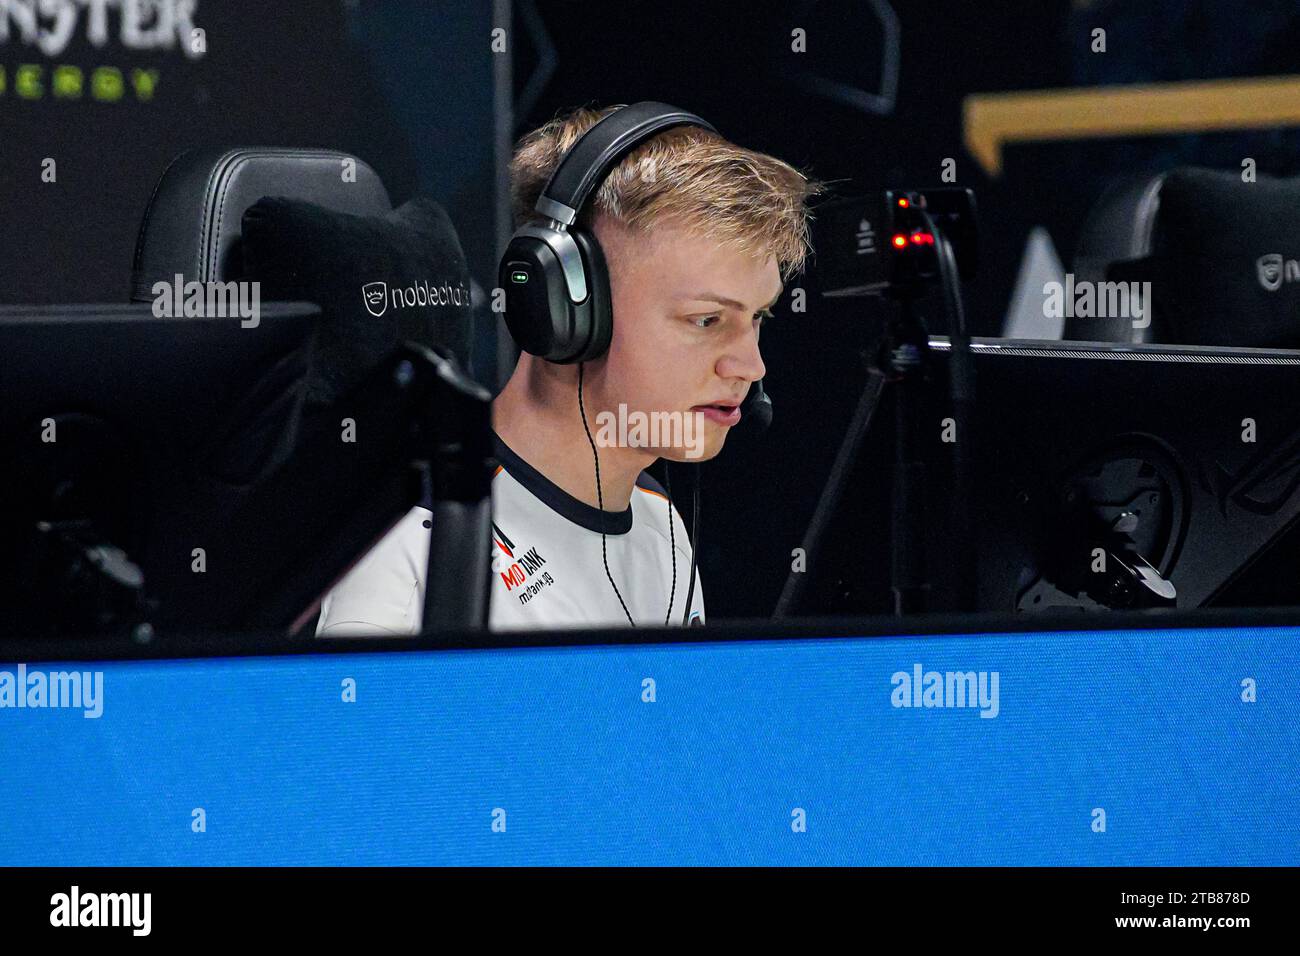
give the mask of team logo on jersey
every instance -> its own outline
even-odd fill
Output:
[[[516,545],[497,524],[492,522],[493,536],[492,567],[494,572],[499,574],[508,593],[515,593],[522,605],[532,600],[543,587],[554,583],[551,573],[542,569],[547,562],[536,549]]]
[[[691,613],[689,621],[689,626],[704,626],[704,622],[700,611],[696,610]]]
[[[494,521],[492,525],[495,549],[493,553],[494,559],[494,570],[496,570],[495,565],[496,556],[498,551],[505,556],[513,560],[514,556],[513,551],[514,543],[500,528]]]

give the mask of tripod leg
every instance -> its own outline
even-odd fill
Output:
[[[827,482],[801,544],[807,562],[811,563],[819,547],[824,531],[835,514],[842,496],[845,483],[855,464],[863,441],[868,432],[882,392],[884,378],[881,373],[873,369],[862,392],[850,424],[838,451]],[[803,592],[808,573],[792,571],[788,576],[773,614],[774,619],[787,617],[797,608]]]
[[[892,525],[893,558],[892,563],[892,587],[897,615],[920,613],[925,610],[925,597],[928,586],[924,581],[924,538],[926,494],[926,467],[920,448],[920,416],[924,385],[915,375],[909,375],[897,383],[896,422],[896,456],[894,482]]]

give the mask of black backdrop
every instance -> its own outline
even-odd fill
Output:
[[[781,156],[846,193],[937,182],[944,157],[957,160],[957,182],[978,192],[983,223],[981,275],[967,293],[974,331],[997,332],[1029,228],[1045,226],[1066,262],[1084,214],[1110,177],[1189,162],[1237,169],[1242,155],[1256,158],[1261,172],[1292,174],[1300,151],[1292,129],[1019,146],[1007,148],[1002,176],[986,177],[962,146],[962,101],[969,93],[1300,72],[1300,6],[1292,0],[1148,0],[1130,3],[1057,0],[978,4],[949,0],[611,3],[421,0],[302,0],[276,5],[250,0],[198,0],[193,22],[206,31],[207,54],[193,59],[176,48],[132,49],[122,38],[117,7],[110,7],[106,43],[92,45],[83,6],[67,43],[53,51],[26,42],[12,13],[0,39],[0,303],[125,302],[135,231],[153,185],[176,152],[197,145],[309,145],[340,149],[372,163],[397,203],[423,191],[448,207],[480,284],[491,285],[501,235],[497,119],[494,83],[503,75],[489,45],[493,26],[507,27],[516,113],[504,120],[513,139],[567,106],[660,99],[700,112],[736,142]],[[862,355],[880,321],[878,308],[810,302],[806,314],[791,314],[787,297],[763,337],[776,413],[773,428],[760,441],[737,434],[719,459],[705,466],[703,573],[710,612],[718,616],[766,614],[772,608],[863,381]],[[898,81],[895,101],[874,114],[800,86],[789,71],[798,68],[877,95],[887,48],[886,9],[898,18]],[[120,69],[128,87],[116,102],[54,95],[54,70],[61,65]],[[494,328],[485,322],[476,345],[475,369],[490,386],[509,370],[492,361]],[[154,98],[138,100],[129,85],[135,68],[159,72]],[[41,70],[34,98],[21,96],[19,70],[25,63]],[[796,60],[789,49],[793,27],[807,30],[808,52]],[[1108,53],[1089,52],[1090,30],[1108,30]],[[57,161],[57,183],[41,182],[42,160]],[[878,529],[863,529],[863,547],[875,546]]]

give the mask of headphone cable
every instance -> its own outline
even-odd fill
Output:
[[[688,618],[695,588],[697,562],[699,551],[699,517],[701,496],[700,491],[701,485],[702,463],[697,463],[694,468],[691,544],[692,557],[689,576],[689,582],[682,622],[684,626],[689,624]]]
[[[608,565],[604,524],[603,497],[600,478],[598,453],[587,422],[583,400],[583,376],[585,363],[579,362],[578,367],[578,401],[585,432],[593,452],[595,467],[596,486],[600,516],[602,553],[602,559],[607,577],[627,617],[630,626],[635,627],[635,624],[618,589]]]
[[[675,601],[676,559],[674,528],[674,511],[672,501],[669,461],[664,460],[664,474],[666,495],[668,504],[668,521],[670,533],[670,550],[672,569],[672,583],[670,593],[670,602],[666,613],[664,627],[669,626],[673,605]]]

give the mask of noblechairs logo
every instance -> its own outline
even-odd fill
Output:
[[[451,284],[445,281],[442,285],[431,285],[426,280],[403,287],[394,286],[390,289],[386,282],[375,281],[364,284],[361,290],[366,310],[376,317],[384,316],[390,304],[395,309],[434,306],[468,306],[470,302],[470,290],[462,283]]]
[[[1266,291],[1276,291],[1285,283],[1300,281],[1300,261],[1293,259],[1285,260],[1281,254],[1274,253],[1261,256],[1256,262],[1258,282]]]
[[[387,306],[387,284],[383,282],[371,282],[363,286],[362,291],[366,308],[373,316],[380,317],[385,313]]]

